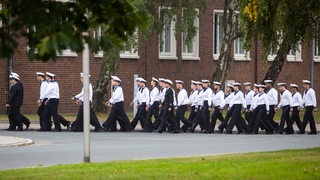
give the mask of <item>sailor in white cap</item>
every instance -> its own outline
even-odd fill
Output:
[[[147,103],[151,102],[150,101],[150,92],[148,88],[146,86],[146,80],[140,77],[141,78],[137,81],[141,82],[139,84],[140,88],[139,92],[140,94],[138,100],[137,99],[138,105],[138,109],[136,114],[134,118],[131,122],[131,126],[133,129],[134,130],[138,122],[140,121],[140,124],[144,132],[145,131],[150,131],[151,126],[146,129],[145,125],[146,121],[147,111],[146,112],[147,107]]]
[[[274,130],[274,129],[271,123],[265,118],[269,113],[270,112],[269,99],[266,93],[265,92],[266,86],[261,84],[259,86],[259,93],[258,98],[255,103],[253,111],[254,117],[253,129],[252,129],[255,134],[258,134],[259,128],[260,126],[261,128],[262,124],[265,129],[267,134],[273,134]]]
[[[162,113],[161,109],[162,105],[162,103],[164,100],[166,89],[164,81],[166,79],[162,78],[158,78],[159,82],[159,88],[160,86],[159,95],[159,111],[160,109],[159,113],[160,111],[159,116],[159,120],[155,120],[155,122],[153,124],[153,129],[156,130],[157,130],[161,122]]]
[[[177,123],[179,128],[180,128],[180,121],[183,122],[183,126],[181,128],[183,132],[186,132],[188,128],[192,126],[192,122],[185,118],[185,112],[186,112],[188,107],[186,106],[190,103],[187,92],[184,88],[184,82],[180,80],[176,80],[176,87],[179,91],[177,97],[177,105],[175,108],[176,112],[176,116],[175,119]]]
[[[225,95],[225,106],[228,110],[232,97],[233,99],[234,94],[234,90],[232,84],[227,84],[227,93]],[[227,125],[229,121],[232,114],[232,113],[231,109],[230,111],[227,111],[226,115],[223,122],[220,124],[218,128],[220,133],[223,133],[223,130],[227,128]]]
[[[76,100],[76,104],[80,106],[79,107],[78,113],[76,119],[71,125],[71,130],[75,132],[83,131],[83,111],[84,93],[84,89],[82,86],[82,89],[80,93],[71,98],[72,100]],[[92,100],[93,96],[93,90],[92,85],[93,84],[89,83],[89,92],[90,110],[90,124],[94,126],[95,128],[94,132],[99,132],[103,131],[103,129],[96,115],[93,110]],[[80,73],[80,79],[83,84],[84,73]],[[91,77],[91,75],[88,76]]]
[[[292,115],[291,113],[290,123],[293,125],[294,122],[296,122],[296,124],[300,131],[302,122],[301,121],[300,116],[299,114],[303,107],[302,95],[301,94],[298,89],[298,85],[294,84],[290,84],[292,96],[293,106]],[[294,131],[288,131],[287,129],[287,134],[294,134]]]
[[[48,84],[48,83],[45,78],[45,74],[42,72],[36,72],[37,79],[40,83],[40,94],[39,99],[37,103],[38,103],[38,108],[37,113],[39,117],[40,130],[38,131],[46,131],[47,129],[46,117],[45,112],[45,103],[47,100],[47,98],[43,99],[40,98],[43,97],[43,96],[47,88]]]
[[[243,83],[243,84],[245,88],[245,99],[247,106],[247,111],[245,113],[245,118],[249,125],[251,123],[252,117],[252,112],[250,110],[251,104],[252,106],[253,97],[255,93],[254,92],[251,88],[251,84],[250,82],[247,82]]]
[[[195,129],[199,124],[200,126],[200,128],[203,129],[205,128],[204,124],[202,120],[202,113],[201,115],[202,108],[204,104],[203,95],[203,83],[199,81],[198,81],[194,83],[197,84],[196,100],[196,104],[195,111],[197,114],[195,119],[191,128],[191,132],[194,133]]]
[[[121,127],[121,131],[125,131],[128,132],[132,131],[132,127],[131,127],[129,118],[126,114],[124,107],[124,99],[123,90],[121,86],[120,87],[121,80],[119,77],[115,76],[111,76],[112,93],[111,98],[104,104],[108,107],[112,109],[107,120],[103,123],[103,127],[104,127],[106,131],[110,130],[110,126],[116,123],[117,119],[118,120]]]
[[[23,103],[23,92],[22,85],[21,87],[18,83],[20,80],[19,75],[15,74],[10,74],[9,78],[10,84],[11,85],[9,89],[8,97],[6,105],[7,109],[8,107],[9,128],[6,130],[11,131],[12,131],[16,130],[17,126],[19,131],[23,131],[22,114],[21,116],[20,109]]]
[[[213,94],[212,99],[214,110],[211,122],[211,124],[213,131],[214,131],[216,124],[216,120],[219,119],[222,123],[224,120],[224,119],[222,115],[222,111],[225,105],[225,98],[224,100],[225,95],[223,91],[221,89],[221,83],[219,82],[214,81],[213,83],[214,85],[214,90]]]
[[[145,127],[145,132],[152,132],[153,130],[153,126],[151,118],[152,118],[153,115],[156,123],[157,120],[159,124],[160,123],[159,114],[159,104],[160,98],[159,96],[160,92],[158,88],[159,80],[153,77],[150,83],[152,87],[152,89],[150,93],[150,100],[147,104],[147,113]]]
[[[273,81],[271,80],[264,80],[265,86],[266,86],[265,93],[267,94],[269,102],[270,109],[269,113],[266,118],[271,123],[275,130],[278,129],[278,123],[274,121],[275,109],[275,108],[278,104],[278,94],[277,90],[273,87]]]
[[[161,122],[158,128],[158,132],[161,133],[165,131],[168,122],[170,126],[171,124],[171,132],[174,133],[179,133],[180,131],[178,126],[175,120],[174,119],[174,92],[171,86],[173,84],[171,80],[167,79],[165,79],[164,82],[166,89],[165,97],[163,102],[162,105],[162,110],[161,108],[162,113]]]
[[[249,111],[251,112],[251,116],[252,122],[251,120],[249,124],[248,122],[249,129],[250,127],[253,131],[254,120],[255,121],[257,115],[256,111],[254,114],[253,112],[254,110],[257,106],[257,101],[259,97],[258,94],[259,96],[259,85],[255,83],[254,82],[253,90],[254,94],[253,97]]]
[[[303,94],[303,103],[305,108],[305,112],[301,128],[299,132],[299,134],[304,134],[305,132],[306,125],[307,125],[309,121],[311,132],[307,134],[317,134],[317,131],[313,115],[313,110],[318,107],[317,106],[315,91],[310,86],[311,82],[308,80],[303,80],[303,86],[305,90]]]
[[[276,85],[278,85],[280,93],[280,101],[277,107],[275,107],[275,112],[278,109],[282,108],[282,112],[280,124],[278,128],[275,132],[278,133],[282,134],[284,130],[284,126],[286,122],[287,125],[287,128],[286,128],[288,132],[293,132],[293,128],[291,123],[290,122],[290,111],[292,111],[293,104],[292,95],[287,89],[286,87],[286,83],[279,83]]]
[[[213,133],[213,131],[212,127],[210,123],[210,114],[212,103],[212,98],[213,92],[210,86],[210,81],[208,80],[202,80],[203,86],[203,106],[201,112],[202,119],[204,126],[203,132],[206,133]]]
[[[197,86],[197,82],[193,80],[191,80],[191,83],[190,87],[192,91],[190,92],[189,99],[189,105],[191,105],[191,111],[188,118],[188,121],[193,122],[194,122],[197,115],[196,109],[197,103],[197,91],[198,93]]]
[[[44,101],[44,99],[47,99],[45,103],[46,107],[45,106],[45,111],[46,123],[47,127],[46,131],[50,131],[51,129],[51,115],[53,118],[55,127],[55,131],[59,132],[61,131],[61,127],[60,123],[67,127],[69,130],[70,122],[66,120],[62,116],[58,114],[58,108],[60,96],[59,90],[59,86],[57,81],[55,81],[55,74],[48,72],[46,72],[46,79],[48,83],[45,93],[40,97],[40,100]]]

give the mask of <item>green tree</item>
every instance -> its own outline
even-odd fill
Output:
[[[300,0],[279,0],[275,1],[269,0],[270,1],[262,0],[243,0],[238,2],[240,11],[241,29],[244,34],[244,48],[248,50],[251,48],[253,38],[257,36],[262,42],[264,50],[264,58],[266,59],[267,55],[271,53],[276,55],[275,59],[266,74],[264,79],[270,79],[276,81],[281,71],[283,65],[287,57],[287,55],[291,49],[296,49],[299,43],[312,43],[315,37],[319,42],[319,35],[318,30],[320,23],[320,4],[318,0],[310,0],[306,1]]]

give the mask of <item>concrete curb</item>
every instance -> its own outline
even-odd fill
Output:
[[[34,142],[30,139],[16,137],[6,136],[0,136],[0,148],[5,147],[14,147],[25,146],[34,144]]]

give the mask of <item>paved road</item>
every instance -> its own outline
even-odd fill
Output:
[[[96,162],[119,160],[125,160],[172,157],[176,157],[208,155],[250,152],[256,152],[287,149],[320,147],[320,135],[237,135],[215,134],[171,134],[165,133],[161,134],[155,133],[148,133],[134,132],[132,133],[91,133],[91,161]],[[0,130],[0,135],[28,138],[33,140],[36,144],[28,146],[0,148],[0,169],[21,168],[25,167],[44,166],[63,164],[78,163],[82,162],[83,152],[83,133],[61,132],[62,133],[49,132],[38,132],[34,131],[20,132],[11,132]]]

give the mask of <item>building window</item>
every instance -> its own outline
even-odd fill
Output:
[[[214,40],[213,44],[214,60],[218,60],[220,53],[222,43],[223,39],[224,32],[223,29],[223,11],[214,11]]]
[[[182,34],[182,59],[187,60],[200,60],[199,53],[199,18],[198,14],[199,12],[197,8],[196,11],[196,15],[195,19],[191,22],[187,18],[183,18],[183,19],[185,26],[185,27],[189,27],[191,23],[195,28],[196,32],[194,37],[193,37],[191,41],[188,41],[185,39],[189,38],[186,29]]]
[[[171,10],[168,8],[160,8],[160,12],[159,16],[160,18],[160,22],[162,26],[162,29],[160,34],[159,45],[159,58],[162,59],[177,59],[176,52],[176,41],[174,31],[175,24],[174,17],[171,17],[169,11]]]
[[[250,60],[249,54],[250,56],[249,52],[246,52],[243,48],[243,39],[241,38],[237,38],[236,40],[235,38],[234,45],[234,59],[237,61],[246,61]]]
[[[290,62],[302,62],[301,51],[302,47],[301,49],[301,45],[300,43],[298,47],[295,51],[295,49],[291,49],[288,54],[287,57],[287,61]]]
[[[314,62],[320,62],[319,48],[317,40],[315,38],[314,43],[314,47],[313,45],[314,51],[313,49],[314,53]]]

